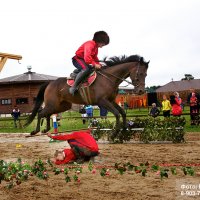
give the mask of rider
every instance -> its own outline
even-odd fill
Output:
[[[72,62],[74,66],[78,69],[78,74],[76,77],[74,85],[69,89],[70,94],[74,95],[74,94],[77,89],[77,88],[84,78],[85,78],[91,73],[92,69],[92,67],[96,67],[94,68],[99,69],[101,68],[98,57],[97,58],[98,52],[98,48],[101,48],[106,45],[109,44],[109,39],[110,41],[108,34],[104,31],[99,31],[95,33],[92,40],[86,42],[81,45],[76,52],[74,57],[72,58]]]

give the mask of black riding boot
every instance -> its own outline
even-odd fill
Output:
[[[79,72],[77,76],[76,77],[75,82],[73,86],[69,88],[69,93],[73,95],[74,95],[74,94],[78,88],[78,87],[83,80],[87,77],[88,77],[88,76],[90,73],[91,72],[90,69],[86,69],[86,70]]]
[[[72,79],[76,79],[77,74],[82,70],[75,69],[70,75],[70,76]]]

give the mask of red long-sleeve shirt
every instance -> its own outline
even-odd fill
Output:
[[[72,161],[76,159],[76,157],[72,149],[64,149],[63,152],[65,156],[64,160],[57,160],[56,159],[55,164],[59,165],[62,164],[70,163],[68,162]]]
[[[83,59],[86,63],[87,64],[93,64],[91,65],[99,64],[98,60],[99,60],[97,56],[98,54],[98,47],[96,43],[94,42],[96,41],[90,40],[92,41],[88,41],[81,45],[78,49],[75,54],[76,54],[77,57]]]
[[[68,134],[62,135],[51,136],[52,139],[59,140],[64,140],[68,141],[68,143],[76,145],[80,147],[87,148],[91,151],[95,151],[93,152],[99,151],[98,145],[97,144],[95,140],[90,133],[90,131],[79,131]]]
[[[172,105],[172,113],[175,117],[177,115],[178,116],[182,114],[182,110],[181,105],[182,101],[181,98],[175,98],[176,103]]]

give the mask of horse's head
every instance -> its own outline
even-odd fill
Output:
[[[147,75],[147,71],[149,62],[145,62],[143,58],[138,55],[132,55],[128,57],[124,56],[120,57],[115,57],[109,58],[107,61],[105,58],[104,62],[108,67],[105,69],[107,70],[106,73],[111,75],[111,77],[113,77],[117,79],[117,84],[118,84],[122,83],[120,81],[124,80],[124,78],[126,78],[130,77],[135,88],[135,93],[140,94],[144,93],[145,91],[145,79]],[[116,64],[116,67],[112,67],[110,66],[115,66]]]
[[[138,60],[138,64],[136,64],[136,67],[132,68],[132,70],[130,72],[130,77],[135,88],[135,93],[140,95],[141,94],[145,93],[145,79],[147,75],[147,71],[149,62],[145,62],[143,58],[144,57],[140,57],[139,62]]]

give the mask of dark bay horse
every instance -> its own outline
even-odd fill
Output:
[[[135,93],[140,94],[144,93],[145,85],[145,78],[147,75],[148,63],[150,62],[145,62],[143,58],[137,55],[127,57],[126,56],[118,57],[114,57],[104,60],[105,65],[107,66],[96,72],[98,73],[97,77],[94,83],[89,87],[90,95],[90,103],[87,102],[80,93],[80,87],[78,93],[77,91],[73,97],[69,92],[69,87],[66,83],[66,78],[59,78],[56,80],[41,86],[37,96],[35,104],[32,112],[27,119],[25,126],[29,125],[34,119],[38,113],[38,117],[37,126],[35,130],[31,132],[32,136],[40,131],[40,122],[42,118],[47,118],[47,128],[42,132],[46,132],[50,130],[50,115],[58,113],[63,112],[70,109],[73,103],[78,104],[84,104],[97,105],[105,107],[109,111],[113,113],[116,118],[116,130],[119,130],[120,118],[120,114],[123,119],[123,127],[126,128],[126,115],[124,111],[115,101],[118,92],[118,88],[119,84],[123,82],[126,78],[130,77],[131,81],[135,88]],[[44,109],[40,109],[43,101],[45,105]]]

